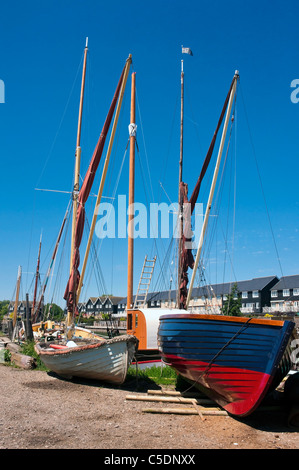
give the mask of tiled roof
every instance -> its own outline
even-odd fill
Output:
[[[273,286],[271,290],[281,290],[287,288],[299,288],[299,275],[293,275],[289,276],[284,276]]]
[[[227,283],[209,285],[193,288],[192,298],[206,296],[211,296],[212,292],[216,295],[226,295],[230,293],[235,283],[236,282],[231,282]],[[272,282],[279,279],[275,276],[266,276],[268,277],[254,278],[250,280],[236,281],[239,292],[259,290],[260,291]],[[158,301],[156,300],[165,301],[170,300],[175,301],[177,293],[175,289],[170,291],[166,291],[149,293],[147,297],[147,301]],[[126,303],[126,298],[124,298],[118,303]],[[133,303],[136,297],[133,296]]]

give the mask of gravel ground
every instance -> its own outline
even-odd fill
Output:
[[[138,382],[134,379],[119,387],[94,382],[79,380],[69,382],[60,378],[53,374],[36,370],[24,370],[0,364],[0,398],[1,404],[0,427],[0,449],[164,449],[299,449],[298,428],[290,428],[287,424],[287,413],[279,411],[257,411],[246,419],[240,420],[227,416],[206,416],[204,421],[197,415],[149,414],[142,411],[146,407],[173,407],[178,405],[154,403],[150,405],[146,402],[126,400],[126,396],[133,393],[143,395],[150,389],[159,388],[154,384]]]

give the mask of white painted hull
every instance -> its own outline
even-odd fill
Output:
[[[132,361],[137,348],[137,339],[133,336],[125,335],[111,339],[94,342],[82,343],[77,347],[70,347],[63,349],[54,350],[46,343],[38,343],[35,347],[36,351],[47,368],[61,376],[68,378],[74,377],[79,377],[93,379],[111,383],[120,384],[124,382],[128,368]]]

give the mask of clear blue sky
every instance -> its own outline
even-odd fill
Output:
[[[22,297],[27,291],[31,294],[40,234],[43,230],[42,273],[46,271],[55,240],[68,202],[68,194],[40,192],[34,188],[55,189],[69,191],[72,185],[83,50],[88,35],[89,48],[82,134],[82,176],[86,169],[96,143],[122,68],[129,54],[133,55],[133,69],[136,73],[139,112],[137,118],[140,157],[145,169],[149,168],[150,176],[147,180],[147,197],[151,196],[149,189],[153,187],[151,202],[168,201],[166,195],[176,202],[178,189],[180,60],[184,58],[186,91],[185,96],[184,179],[192,191],[215,128],[222,105],[236,68],[240,71],[236,135],[234,142],[237,158],[237,177],[234,270],[238,279],[282,274],[277,258],[256,167],[257,160],[282,269],[284,275],[298,274],[299,204],[298,185],[299,163],[298,128],[299,105],[291,102],[291,81],[299,77],[299,51],[297,1],[259,1],[145,0],[137,2],[86,0],[7,2],[1,6],[0,27],[0,78],[5,84],[5,103],[0,103],[0,136],[2,199],[0,209],[0,299],[12,299],[19,264],[23,268]],[[99,257],[107,289],[115,295],[126,296],[127,253],[125,240],[104,240]],[[113,170],[104,192],[107,196],[111,195],[128,138],[127,127],[129,120],[129,85],[123,111]],[[135,291],[145,254],[155,251],[152,241],[137,240],[135,250]],[[51,287],[58,285],[56,303],[61,302],[67,280],[66,273],[57,279],[58,259]],[[138,161],[136,167],[136,198],[141,202],[147,201]],[[120,194],[127,194],[127,158],[118,189]],[[98,295],[96,284],[92,281],[85,295]],[[181,54],[181,45],[192,48],[193,57]],[[218,271],[218,282],[222,277],[222,272]],[[216,260],[213,252],[209,261]],[[165,190],[161,193],[160,180]]]

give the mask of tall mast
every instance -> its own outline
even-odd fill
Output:
[[[39,275],[40,259],[41,248],[42,238],[42,234],[41,232],[39,247],[37,262],[36,274],[35,279],[35,284],[33,300],[32,307],[32,315],[34,315],[36,301],[37,287]]]
[[[76,225],[76,220],[78,200],[79,185],[80,171],[81,149],[80,145],[82,120],[83,104],[84,93],[86,70],[86,65],[88,46],[88,38],[86,38],[86,45],[84,51],[83,69],[82,73],[81,90],[80,96],[79,111],[77,133],[76,147],[75,158],[75,173],[74,177],[73,198],[73,207],[72,230],[71,255],[70,262],[70,273],[72,270],[73,264],[74,242],[75,229]]]
[[[76,223],[78,202],[79,186],[80,171],[81,151],[80,143],[81,135],[82,115],[83,111],[83,103],[85,82],[86,70],[86,65],[88,46],[88,38],[86,38],[86,43],[84,51],[84,55],[82,75],[81,86],[79,109],[78,123],[77,132],[76,149],[75,156],[75,173],[74,177],[73,198],[73,205],[72,228],[71,250],[70,263],[70,275],[73,269],[74,255],[75,237]],[[68,312],[67,317],[67,324],[70,324],[71,318],[74,312]]]
[[[178,224],[179,234],[178,259],[178,278],[177,301],[177,306],[179,309],[180,303],[180,294],[181,272],[181,260],[183,229],[183,203],[180,192],[181,190],[182,177],[183,165],[183,139],[184,117],[184,79],[183,60],[181,60],[181,103],[180,126],[180,149],[179,172],[179,187],[178,196],[179,204],[178,208],[179,214]]]
[[[17,315],[19,298],[20,286],[21,280],[21,276],[22,270],[21,266],[19,266],[18,271],[17,281],[16,294],[14,309],[13,318],[13,328],[15,327],[17,320]]]
[[[93,216],[88,240],[85,254],[80,278],[76,296],[76,302],[78,303],[82,287],[90,249],[93,235],[95,228],[99,205],[101,201],[103,190],[108,168],[111,153],[116,130],[126,85],[130,67],[132,62],[132,58],[131,53],[127,60],[124,75],[121,86],[119,97],[116,110],[110,139],[105,160],[98,193]]]
[[[195,261],[189,288],[188,293],[186,304],[186,309],[187,309],[191,298],[194,281],[201,254],[204,238],[207,227],[215,188],[219,170],[222,154],[229,122],[233,101],[235,95],[237,83],[240,74],[236,70],[234,77],[234,81],[231,92],[228,105],[221,139],[214,173],[210,191],[206,210],[203,224],[202,228]]]
[[[128,268],[127,301],[127,309],[131,308],[133,304],[133,266],[134,244],[134,226],[133,222],[134,214],[134,191],[135,169],[135,151],[136,135],[135,112],[135,101],[136,79],[136,74],[132,73],[131,96],[130,124],[129,128],[130,142],[130,154],[129,177],[129,202],[128,225]]]

